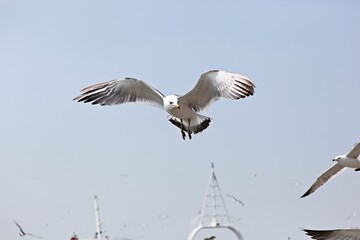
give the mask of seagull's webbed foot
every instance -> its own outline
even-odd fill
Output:
[[[190,119],[188,119],[188,136],[190,141],[192,137],[191,136],[190,123]]]
[[[185,140],[186,136],[185,132],[184,131],[183,121],[181,118],[181,132],[183,140]]]

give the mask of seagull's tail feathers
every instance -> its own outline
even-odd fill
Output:
[[[197,117],[193,119],[190,120],[190,129],[191,133],[197,134],[197,133],[201,132],[207,128],[210,124],[211,120],[211,118],[198,114],[197,113]],[[177,118],[173,116],[169,115],[168,118],[168,120],[176,126],[181,129],[181,124],[184,126],[182,127],[184,131],[188,132],[189,127],[189,123],[188,120],[183,120],[182,123],[181,123],[181,119]]]

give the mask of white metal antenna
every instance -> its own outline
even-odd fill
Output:
[[[241,234],[231,223],[230,216],[225,205],[225,202],[218,183],[215,173],[214,169],[214,165],[215,164],[211,163],[211,172],[208,189],[206,194],[205,199],[203,206],[199,223],[199,225],[192,230],[189,235],[187,240],[192,240],[195,236],[201,229],[218,228],[226,228],[232,231],[236,236],[240,240],[244,240]]]
[[[212,162],[211,167],[211,173],[209,181],[208,189],[206,195],[202,211],[200,223],[201,225],[206,226],[227,225],[231,224],[230,217],[226,208],[224,199],[221,192],[214,170],[214,165]]]
[[[94,198],[95,215],[96,219],[96,228],[95,239],[102,239],[102,234],[101,225],[102,225],[100,220],[99,209],[97,199],[97,195],[95,195]]]

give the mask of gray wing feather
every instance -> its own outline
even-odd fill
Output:
[[[200,111],[206,109],[210,105],[221,97],[228,99],[238,99],[253,95],[255,91],[255,84],[249,79],[243,76],[236,74],[223,71],[213,70],[202,74],[194,88],[183,96],[179,98],[179,102],[190,105],[196,111]]]
[[[337,163],[338,164],[336,164],[321,175],[319,176],[315,182],[301,198],[305,197],[309,195],[315,191],[321,186],[325,183],[331,178],[340,172],[344,167]]]
[[[303,229],[307,235],[311,236],[312,239],[319,240],[360,240],[360,229],[345,229],[325,230],[317,230]]]
[[[26,234],[25,233],[19,224],[13,219],[14,222],[19,229],[22,234]]]
[[[124,104],[122,103],[136,102],[147,103],[163,109],[163,99],[164,95],[159,91],[140,80],[132,78],[126,78],[119,80],[114,80],[102,83],[97,84],[81,89],[81,94],[72,100],[76,100],[80,102],[91,102],[92,104],[109,105]]]
[[[346,156],[353,158],[357,158],[359,156],[360,152],[360,142],[358,142],[354,144],[354,146]]]
[[[34,237],[40,239],[42,239],[42,237],[32,234],[28,233],[26,233],[26,235]]]

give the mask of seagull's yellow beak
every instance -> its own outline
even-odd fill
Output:
[[[176,108],[180,109],[180,106],[177,102],[175,106],[177,107]]]

